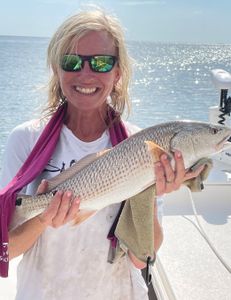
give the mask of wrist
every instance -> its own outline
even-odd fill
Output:
[[[49,226],[49,222],[43,217],[43,214],[40,214],[34,218],[38,221],[38,223],[42,230],[43,228],[44,230]]]

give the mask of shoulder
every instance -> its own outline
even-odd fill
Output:
[[[44,126],[43,122],[38,119],[34,119],[27,121],[21,124],[16,126],[11,132],[11,135],[26,134],[33,134],[40,133]]]
[[[125,127],[128,134],[128,136],[130,136],[142,130],[142,128],[138,127],[138,126],[127,121],[123,121],[123,123]]]
[[[30,153],[39,136],[42,129],[41,124],[39,124],[38,120],[33,120],[24,123],[15,127],[11,132],[7,140],[3,157],[2,167],[0,179],[1,185],[2,186],[6,185],[13,177],[26,159]]]
[[[19,144],[27,143],[28,147],[31,143],[33,144],[36,140],[40,134],[44,126],[39,120],[35,119],[28,121],[21,124],[15,127],[11,132],[8,138],[7,144],[10,146],[13,143],[18,143],[19,141]]]

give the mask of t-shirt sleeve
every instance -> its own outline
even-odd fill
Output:
[[[33,136],[31,135],[29,130],[26,125],[22,124],[13,129],[9,136],[7,140],[3,157],[3,161],[2,166],[0,177],[0,187],[2,188],[6,186],[13,178],[16,174],[27,158],[30,153],[31,149],[31,145]]]

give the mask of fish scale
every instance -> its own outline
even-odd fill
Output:
[[[71,174],[68,170],[63,172],[52,180],[54,186],[53,190],[41,195],[30,196],[24,195],[18,195],[17,203],[22,205],[17,205],[13,219],[13,223],[17,222],[21,219],[29,219],[43,211],[49,204],[56,190],[71,190],[75,196],[79,196],[81,200],[80,209],[99,210],[111,204],[120,202],[137,194],[155,182],[154,163],[159,159],[159,155],[165,152],[169,155],[177,149],[181,151],[184,159],[185,167],[188,168],[194,164],[200,159],[211,155],[221,150],[225,142],[231,135],[231,129],[222,125],[213,125],[205,122],[187,121],[174,121],[153,126],[145,129],[135,134],[119,144],[109,151],[104,152],[102,155],[85,164],[83,160],[80,169],[80,162],[75,166],[72,167]],[[56,181],[61,183],[56,185]]]

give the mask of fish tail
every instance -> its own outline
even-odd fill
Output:
[[[31,198],[31,196],[30,195],[22,194],[18,194],[15,202],[15,206],[21,206],[23,202],[27,201],[25,200]]]
[[[12,219],[9,227],[10,230],[17,227],[18,226],[24,222],[25,220],[23,205],[24,201],[27,199],[31,198],[31,196],[23,194],[18,194],[15,203],[15,208],[16,208],[12,217]]]

